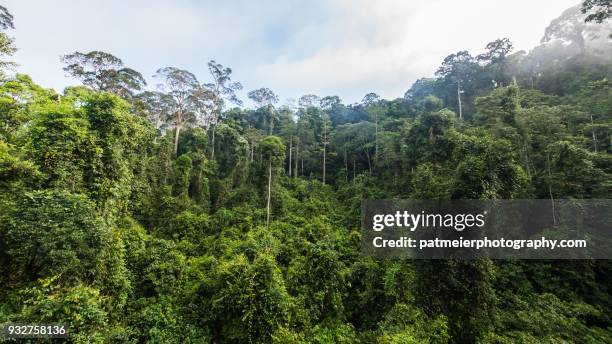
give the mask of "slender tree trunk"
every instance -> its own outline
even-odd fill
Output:
[[[158,116],[155,121],[155,125],[156,133],[154,139],[154,144],[158,143],[157,142],[158,137],[157,132],[161,126],[161,124],[162,120],[161,120],[160,116]]]
[[[345,182],[348,182],[348,176],[349,172],[348,169],[347,152],[345,147],[344,152],[344,162],[346,175],[345,176]]]
[[[375,159],[374,157],[375,163],[378,163],[378,111],[376,111],[375,114]]]
[[[325,121],[323,126],[324,130],[324,136],[323,149],[324,147],[323,154],[323,173],[322,178],[323,184],[325,184],[326,178],[326,149],[327,141],[326,126]]]
[[[551,155],[547,154],[547,168],[549,180],[548,181],[548,185],[549,195],[551,202],[551,206],[552,214],[553,224],[556,225],[555,206],[555,202],[554,199],[551,185],[551,181],[552,177],[550,167],[550,156]]]
[[[462,117],[462,109],[461,96],[460,83],[458,80],[457,85],[457,94],[458,100],[459,114],[459,118],[461,121]]]
[[[211,161],[215,160],[214,159],[215,151],[215,134],[216,124],[213,124],[212,131],[212,144],[211,157]]]
[[[526,171],[529,177],[530,179],[531,177],[530,162],[529,153],[528,155],[527,143],[525,139],[524,141],[523,150],[523,154],[525,162]]]
[[[299,136],[297,137],[296,148],[295,166],[294,173],[296,179],[298,176],[298,170],[299,152],[299,146],[300,140]]]
[[[288,174],[290,178],[292,175],[292,134],[290,137],[289,158],[289,172]]]
[[[180,129],[180,125],[176,125],[175,132],[174,149],[174,155],[176,156],[178,153],[178,145]]]
[[[356,171],[356,162],[354,158],[353,159],[353,182],[355,181]]]
[[[594,150],[597,154],[597,140],[595,130],[593,127],[592,132],[592,137],[594,146]],[[594,124],[593,117],[591,113],[590,115],[590,119],[592,127]]]
[[[182,121],[182,110],[179,109],[178,114],[177,112],[177,117],[175,129],[174,151],[174,153],[175,157],[178,153],[178,147],[179,137]]]
[[[301,162],[301,174],[303,177],[304,173],[304,160],[302,157]]]
[[[272,168],[271,159],[271,153],[269,156],[269,165],[268,184],[267,203],[267,212],[266,223],[266,227],[269,227],[270,217],[271,196],[271,189],[272,171],[271,166]]]

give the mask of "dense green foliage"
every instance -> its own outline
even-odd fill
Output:
[[[164,92],[139,92],[144,83],[139,73],[123,67],[120,59],[102,52],[68,54],[66,70],[81,78],[85,86],[67,88],[63,93],[39,87],[27,75],[3,76],[0,82],[0,322],[67,322],[73,343],[433,343],[612,343],[612,267],[609,261],[427,261],[377,260],[360,254],[359,205],[363,198],[483,199],[540,198],[609,198],[612,184],[612,64],[581,54],[552,67],[542,54],[511,54],[512,45],[506,38],[486,45],[486,52],[475,57],[464,51],[446,57],[435,78],[417,80],[403,99],[385,100],[370,92],[360,104],[344,105],[338,97],[303,96],[299,108],[275,107],[278,97],[266,87],[249,93],[259,109],[227,108],[240,84],[230,83],[231,70],[211,60],[211,83],[201,85],[192,73],[168,66],[157,73],[167,86]],[[12,28],[12,16],[0,6],[0,29]],[[11,38],[0,32],[0,55],[11,52]]]

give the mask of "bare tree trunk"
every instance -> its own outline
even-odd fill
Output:
[[[298,170],[299,152],[299,145],[300,141],[299,136],[297,137],[296,148],[295,166],[294,173],[296,179],[298,176]]]
[[[527,143],[525,139],[524,141],[523,150],[523,154],[525,162],[526,169],[527,175],[528,175],[530,179],[531,177],[530,160],[527,148]]]
[[[592,135],[594,147],[594,150],[597,154],[597,140],[595,130],[593,127],[592,131]],[[594,124],[593,117],[591,113],[590,115],[590,119],[592,127]]]
[[[344,162],[346,174],[345,177],[345,182],[348,182],[348,173],[349,175],[348,169],[347,152],[345,147],[344,152]]]
[[[550,156],[551,155],[547,154],[547,167],[549,180],[548,181],[549,196],[551,201],[553,224],[556,225],[555,207],[555,203],[552,191],[551,183],[551,179],[550,162]]]
[[[158,116],[155,121],[155,125],[156,133],[154,138],[154,142],[152,143],[156,144],[157,142],[158,136],[157,131],[161,126],[161,118]],[[59,98],[59,95],[58,96]]]
[[[461,121],[462,117],[462,109],[461,96],[460,83],[458,80],[457,85],[457,94],[458,100],[459,114],[459,118]]]
[[[180,125],[176,125],[175,130],[174,150],[175,157],[178,153],[178,145],[180,129]]]
[[[212,146],[211,157],[211,161],[214,160],[215,150],[215,135],[216,123],[214,123],[212,129]]]
[[[378,163],[378,111],[376,111],[375,114],[375,159],[374,157],[375,163]]]
[[[353,159],[353,181],[354,183],[356,172],[356,163],[354,157]]]
[[[267,203],[267,210],[266,227],[270,226],[269,225],[270,219],[270,215],[271,195],[271,185],[272,173],[271,166],[272,168],[271,161],[271,153],[269,156],[269,173],[268,184]]]
[[[292,175],[292,134],[290,137],[289,158],[289,172],[288,174],[290,178]]]
[[[175,128],[174,153],[176,157],[177,153],[178,155],[178,145],[179,137],[182,121],[182,111],[179,107],[179,111],[177,112],[177,116]]]
[[[323,126],[324,130],[324,136],[323,149],[324,147],[323,154],[323,173],[322,178],[323,184],[325,184],[326,178],[326,149],[327,141],[326,126],[325,121]]]

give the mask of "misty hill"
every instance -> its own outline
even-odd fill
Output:
[[[609,34],[612,33],[612,21],[609,20],[599,24],[594,22],[585,22],[586,15],[580,12],[580,6],[576,6],[568,9],[560,16],[552,21],[546,29],[543,37],[541,40],[541,45],[534,49],[534,53],[541,54],[551,54],[556,57],[563,57],[567,58],[582,54],[585,54],[608,61],[612,55],[612,39]]]

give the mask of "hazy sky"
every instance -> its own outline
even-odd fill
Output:
[[[368,92],[375,92],[388,99],[400,97],[418,77],[432,76],[443,57],[459,50],[467,50],[474,54],[480,53],[488,42],[501,37],[509,37],[517,49],[528,50],[538,44],[548,23],[567,8],[577,4],[578,0],[388,0],[309,0],[246,1],[128,0],[84,1],[54,0],[6,0],[1,3],[14,14],[16,30],[10,32],[16,39],[18,49],[14,59],[20,64],[18,71],[28,73],[41,85],[58,89],[77,83],[64,75],[59,56],[76,51],[102,50],[120,57],[126,65],[141,72],[147,79],[151,88],[155,88],[154,72],[160,67],[173,66],[190,70],[203,82],[208,80],[206,62],[212,58],[233,69],[235,81],[241,81],[247,90],[268,86],[279,94],[283,103],[286,98],[298,98],[301,94],[339,95],[346,104],[358,101]]]

